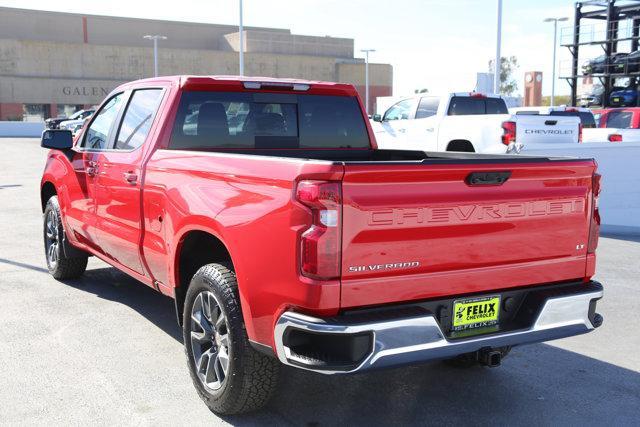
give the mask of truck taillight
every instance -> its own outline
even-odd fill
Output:
[[[506,121],[502,123],[503,134],[502,137],[502,143],[508,146],[512,143],[514,143],[516,139],[516,122],[510,121]]]
[[[341,184],[339,182],[306,180],[298,183],[296,190],[296,199],[310,209],[312,218],[310,227],[302,233],[300,240],[301,271],[303,275],[314,279],[327,280],[338,278],[340,274],[342,209]]]
[[[601,175],[595,172],[592,178],[592,190],[593,198],[592,203],[593,207],[590,225],[588,246],[587,251],[589,253],[594,253],[598,245],[600,225],[601,221],[599,213],[599,197],[601,190]]]
[[[582,123],[580,123],[578,129],[579,130],[578,137],[578,142],[581,143],[583,142],[583,127]]]

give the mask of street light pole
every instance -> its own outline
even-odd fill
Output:
[[[375,49],[361,49],[361,52],[365,53],[365,108],[368,116],[370,111],[369,104],[369,52],[375,52]]]
[[[568,21],[568,17],[562,17],[560,18],[547,18],[542,22],[553,22],[554,24],[553,54],[552,71],[552,85],[550,102],[550,106],[554,106],[555,89],[556,73],[556,60],[557,38],[557,26],[558,22]]]
[[[244,46],[243,23],[243,1],[239,0],[239,58],[239,75],[244,77]]]
[[[502,0],[498,0],[497,21],[497,32],[496,53],[494,65],[494,93],[500,95],[500,82],[501,60],[501,32],[502,10]]]
[[[154,54],[154,76],[157,77],[159,73],[158,72],[158,40],[166,40],[167,38],[166,36],[160,35],[146,35],[145,34],[144,39],[151,40],[153,40]]]

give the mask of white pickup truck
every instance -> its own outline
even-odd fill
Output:
[[[405,98],[388,108],[383,115],[374,114],[372,125],[379,148],[386,149],[402,149],[426,151],[454,151],[488,153],[495,154],[519,152],[522,146],[518,140],[505,138],[508,132],[502,125],[511,118],[504,100],[499,96],[465,92],[438,96],[428,94]]]
[[[444,96],[424,95],[411,97],[403,99],[388,108],[383,115],[373,115],[372,124],[379,149],[401,149],[427,151],[456,151],[494,154],[511,153],[518,153],[527,145],[537,146],[541,144],[580,143],[582,127],[579,116],[556,111],[546,113],[535,110],[519,111],[511,116],[504,100],[501,96],[467,92],[449,94]]]

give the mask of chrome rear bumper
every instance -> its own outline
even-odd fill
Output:
[[[434,315],[425,315],[370,322],[350,323],[316,318],[290,311],[283,313],[275,326],[275,341],[277,355],[281,363],[326,374],[350,373],[380,368],[410,364],[430,360],[449,358],[487,348],[511,346],[546,341],[586,333],[601,325],[601,316],[595,314],[595,301],[603,297],[603,287],[595,281],[585,285],[585,292],[554,296],[546,299],[530,327],[523,329],[453,340],[446,337]],[[368,336],[366,347],[361,353],[362,357],[352,364],[319,363],[312,357],[296,354],[288,344],[286,336],[293,331],[329,337],[357,337]],[[598,319],[594,322],[595,315]]]

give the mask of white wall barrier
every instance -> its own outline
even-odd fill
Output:
[[[44,127],[44,122],[33,122],[11,121],[0,121],[0,137],[41,137]]]
[[[598,170],[602,177],[602,192],[599,200],[602,223],[602,231],[617,234],[629,234],[640,235],[640,143],[608,143],[560,144],[542,148],[526,147],[521,154],[528,155],[565,156],[589,158],[594,158],[598,164]]]

